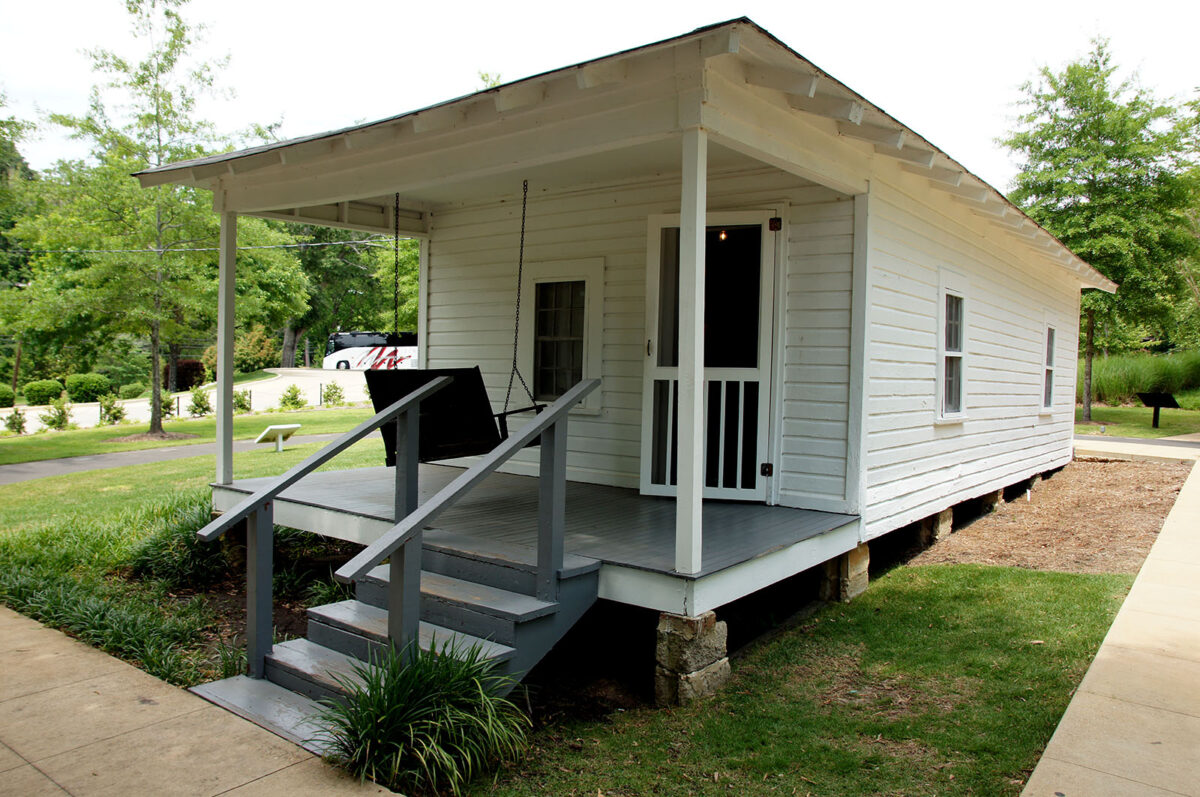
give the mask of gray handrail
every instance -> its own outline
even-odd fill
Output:
[[[445,387],[452,381],[452,377],[441,376],[418,388],[362,423],[335,441],[291,468],[275,483],[258,491],[240,502],[197,532],[197,536],[203,541],[211,541],[220,537],[237,523],[245,519],[266,502],[274,499],[283,491],[393,418],[415,406],[421,401]]]
[[[336,571],[335,575],[338,580],[348,583],[360,578],[406,543],[459,498],[555,423],[565,418],[570,409],[600,385],[600,379],[591,379],[578,383],[521,429],[471,467],[418,508],[396,523],[390,530]]]

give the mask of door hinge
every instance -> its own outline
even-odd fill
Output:
[[[769,231],[777,232],[782,230],[782,217],[770,217],[768,224]]]
[[[773,474],[773,467],[772,463],[762,463],[760,466],[760,475],[767,477],[771,477]]]

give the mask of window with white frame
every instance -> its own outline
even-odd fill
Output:
[[[1046,345],[1044,359],[1044,378],[1042,408],[1051,409],[1053,402],[1053,390],[1055,363],[1055,328],[1047,325],[1046,332]]]
[[[962,278],[952,273],[944,271],[940,273],[939,309],[937,385],[938,393],[938,415],[940,419],[953,421],[961,419],[965,413],[966,401],[966,361],[965,357],[967,333],[966,316],[966,287]]]
[[[599,378],[602,346],[603,288],[603,258],[589,258],[580,260],[526,263],[521,287],[523,307],[531,308],[532,321],[522,320],[518,343],[522,371],[530,376],[530,386],[537,401],[553,401],[582,379]],[[594,391],[578,406],[585,410],[599,410],[601,391]]]

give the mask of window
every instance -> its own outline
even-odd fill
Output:
[[[518,354],[522,373],[527,376],[536,400],[546,402],[555,400],[581,380],[600,377],[603,306],[603,286],[604,262],[601,257],[578,260],[526,263],[521,288],[522,308],[530,308],[522,314],[518,344]],[[584,411],[599,412],[602,391],[594,391],[577,407]]]
[[[958,422],[965,416],[967,387],[966,360],[967,327],[966,308],[967,285],[963,277],[942,269],[939,273],[940,288],[939,292],[937,358],[937,419],[949,422]]]
[[[1053,401],[1055,327],[1046,327],[1046,347],[1044,361],[1044,382],[1042,407],[1047,410],[1052,407]]]
[[[581,280],[537,283],[535,289],[536,323],[534,343],[534,395],[537,400],[555,400],[583,378],[586,281]]]

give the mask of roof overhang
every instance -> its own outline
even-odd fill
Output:
[[[995,189],[924,138],[816,66],[750,20],[741,18],[641,47],[534,76],[371,123],[145,170],[136,174],[143,187],[174,183],[212,189],[217,208],[272,218],[381,232],[398,227],[407,234],[424,234],[428,209],[457,197],[511,194],[516,172],[542,186],[585,182],[588,175],[618,178],[624,169],[679,171],[675,140],[683,129],[700,126],[711,131],[715,164],[736,168],[742,158],[767,163],[851,195],[867,190],[862,174],[838,166],[848,158],[881,157],[892,159],[1029,249],[1075,274],[1083,286],[1112,291],[1117,288]],[[402,195],[399,218],[394,212],[394,192]]]

